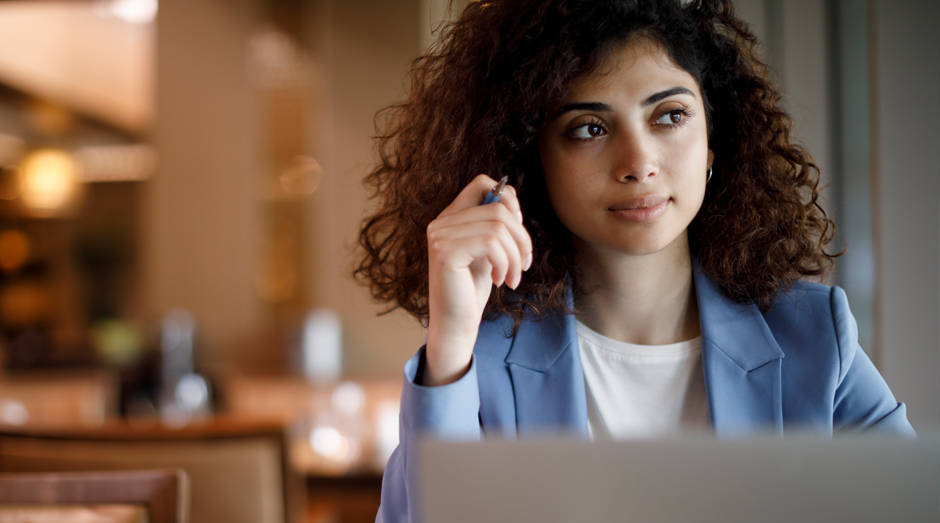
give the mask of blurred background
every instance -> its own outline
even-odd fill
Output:
[[[223,420],[231,433],[270,419],[285,430],[285,466],[307,478],[305,518],[312,522],[374,519],[380,472],[396,441],[401,364],[423,343],[424,329],[404,313],[388,313],[351,279],[359,223],[370,204],[362,180],[372,167],[375,112],[403,98],[409,66],[429,45],[440,22],[452,14],[444,0],[0,0],[0,427],[13,432],[79,430],[87,439],[118,423],[161,436],[164,427],[191,430],[196,438],[209,437]],[[849,247],[830,282],[845,287],[859,325],[860,341],[907,409],[915,430],[940,425],[940,98],[939,2],[926,0],[738,0],[737,9],[765,44],[763,50],[796,121],[798,139],[814,155],[826,183],[825,206],[840,226],[837,243]]]

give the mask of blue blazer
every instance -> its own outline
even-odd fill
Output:
[[[843,289],[801,281],[781,297],[771,310],[762,314],[755,305],[742,305],[725,297],[711,280],[697,270],[693,271],[701,325],[703,370],[711,428],[720,437],[783,432],[789,430],[831,436],[833,432],[872,429],[914,437],[902,403],[897,402],[886,384],[857,341],[857,327]],[[386,465],[377,522],[416,522],[417,501],[414,456],[417,435],[454,439],[479,439],[482,435],[514,438],[549,433],[588,438],[587,402],[574,316],[561,314],[540,321],[525,321],[511,338],[512,320],[504,316],[481,324],[469,372],[458,381],[442,387],[423,387],[413,383],[424,349],[406,363],[400,421],[400,443]]]

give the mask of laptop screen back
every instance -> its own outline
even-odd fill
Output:
[[[425,523],[515,522],[759,522],[936,522],[940,516],[940,437],[923,437],[918,441],[865,437],[841,438],[832,441],[806,438],[717,440],[703,437],[686,439],[622,442],[589,442],[564,440],[506,441],[480,443],[426,442],[420,447],[419,461],[422,512]]]

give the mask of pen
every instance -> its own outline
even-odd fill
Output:
[[[508,176],[503,176],[499,181],[497,185],[486,195],[481,204],[481,205],[485,205],[495,203],[499,201],[502,192],[508,180]]]

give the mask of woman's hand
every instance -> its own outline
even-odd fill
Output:
[[[480,205],[484,197],[498,183],[482,173],[475,178],[427,228],[429,259],[429,325],[424,384],[434,386],[451,383],[463,376],[468,370],[482,315],[493,285],[499,286],[505,284],[514,289],[519,285],[523,272],[533,263],[531,238],[523,226],[520,206],[514,189],[507,184],[497,204]]]

